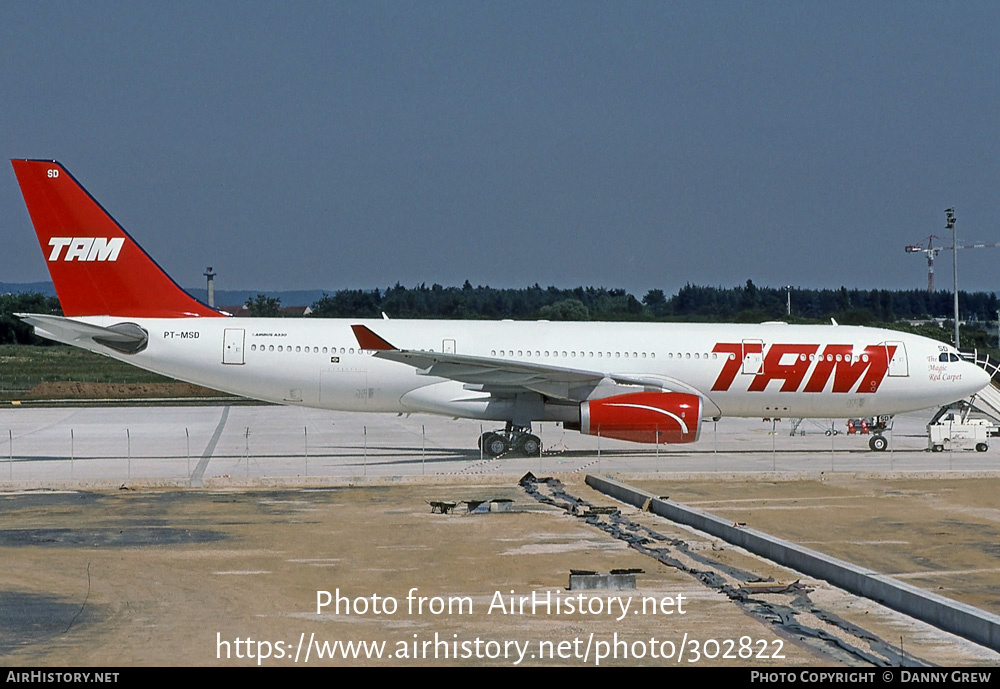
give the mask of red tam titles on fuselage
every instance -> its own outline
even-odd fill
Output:
[[[762,355],[763,343],[752,342],[748,343],[721,343],[714,346],[713,352],[729,355],[712,388],[713,392],[728,391],[741,371],[749,365],[756,367],[747,387],[747,392],[763,392],[772,381],[782,381],[779,392],[794,392],[821,393],[825,391],[832,374],[834,382],[828,391],[834,393],[876,393],[886,376],[899,344],[868,345],[861,354],[854,354],[854,346],[844,344],[814,345],[796,344],[774,344],[760,362],[754,355]]]

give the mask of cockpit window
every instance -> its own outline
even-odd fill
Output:
[[[949,359],[950,361],[955,362],[960,361],[960,357],[957,355],[953,353],[949,355]]]
[[[939,362],[956,362],[961,360],[957,354],[944,352],[939,355]]]
[[[949,360],[948,353],[944,352],[939,355],[939,361],[942,362],[948,362]]]

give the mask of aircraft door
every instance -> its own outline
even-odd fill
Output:
[[[743,339],[743,357],[742,374],[749,375],[757,375],[763,373],[763,344],[762,340],[753,340]]]
[[[224,330],[224,339],[222,363],[229,365],[241,365],[245,363],[244,358],[244,351],[245,329],[228,328]]]
[[[887,354],[889,358],[888,371],[888,376],[899,377],[904,377],[908,376],[908,361],[904,343],[900,341],[894,341],[890,342],[886,342]]]
[[[446,354],[452,354],[456,353],[456,343],[454,339],[444,339],[442,343],[442,352]]]

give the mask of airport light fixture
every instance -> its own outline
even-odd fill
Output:
[[[954,315],[954,345],[956,349],[960,347],[959,332],[959,301],[958,292],[957,259],[958,251],[956,223],[954,208],[945,209],[946,217],[946,229],[952,230],[953,238],[953,264],[953,293]]]

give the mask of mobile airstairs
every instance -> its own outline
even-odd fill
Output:
[[[962,358],[975,364],[989,373],[991,377],[991,384],[968,399],[956,402],[941,408],[927,425],[928,439],[928,449],[934,452],[940,452],[946,449],[965,447],[973,447],[980,452],[985,452],[988,448],[990,438],[1000,435],[1000,361],[983,352],[975,349],[961,350]]]

